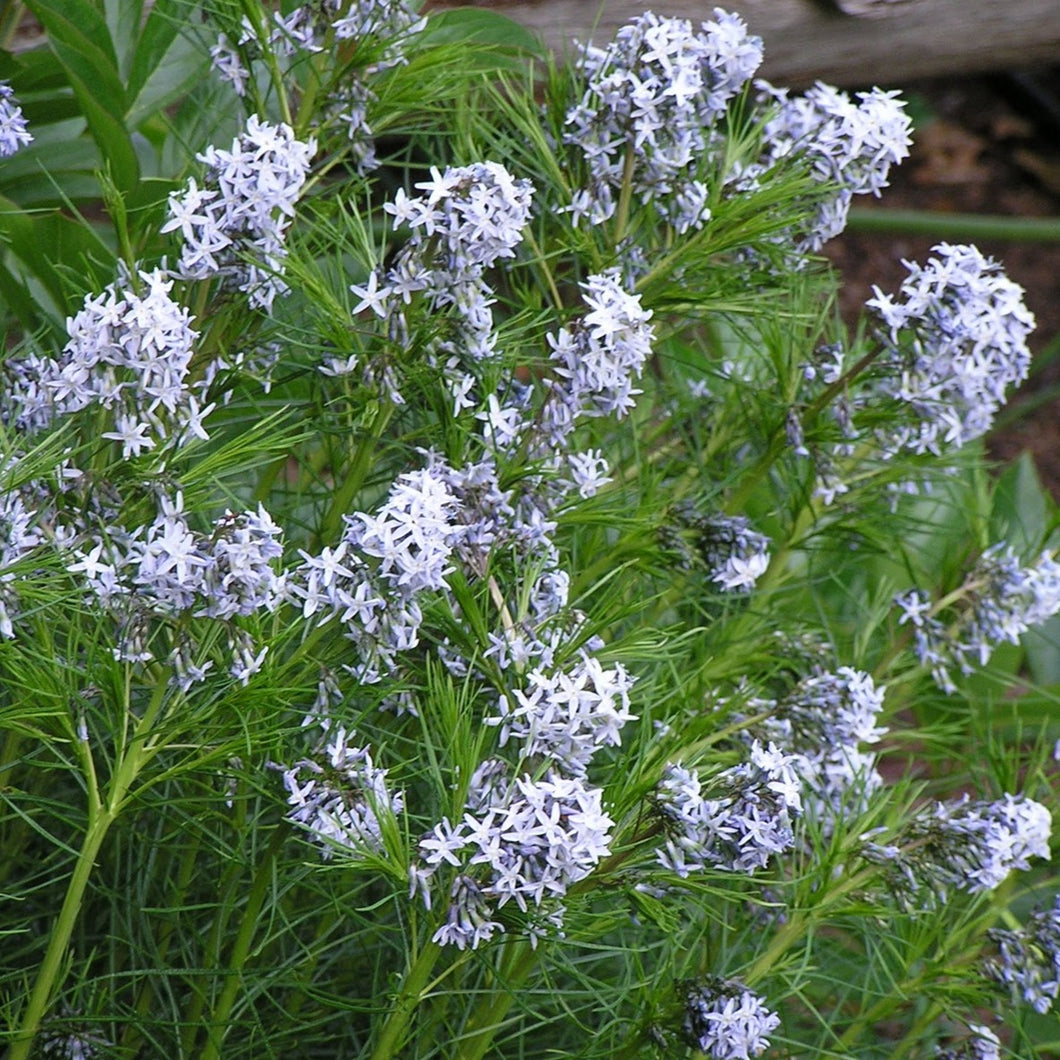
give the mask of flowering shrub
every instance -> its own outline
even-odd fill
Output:
[[[1051,840],[1058,586],[1054,508],[1025,461],[994,475],[981,440],[1030,365],[1022,291],[974,247],[939,245],[892,296],[878,290],[854,336],[825,311],[836,280],[815,253],[844,226],[854,195],[878,195],[909,148],[910,124],[896,92],[786,91],[755,79],[763,44],[724,10],[700,24],[648,14],[557,67],[520,30],[487,11],[421,14],[395,0],[329,0],[303,5],[155,3],[138,37],[119,31],[138,4],[33,0],[51,49],[9,61],[0,94],[1,304],[8,335],[0,373],[0,877],[6,902],[3,1033],[10,1057],[340,1057],[939,1056],[1047,1055],[1060,958]]]

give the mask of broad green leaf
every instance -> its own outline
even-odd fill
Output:
[[[27,213],[9,199],[0,198],[0,241],[9,249],[7,267],[11,275],[23,288],[32,292],[35,287],[46,293],[50,307],[36,307],[34,312],[21,319],[26,330],[34,330],[40,325],[42,314],[55,327],[81,300],[89,287],[94,286],[92,263],[108,258],[112,268],[113,255],[91,227],[56,210],[39,213]],[[13,289],[3,291],[14,306]]]
[[[999,476],[994,493],[991,515],[991,535],[993,540],[1005,540],[1023,557],[1042,548],[1046,537],[1053,505],[1043,488],[1032,458],[1029,453],[1024,453]]]
[[[27,0],[28,5],[47,32],[50,46],[63,66],[105,163],[111,171],[116,184],[126,191],[138,180],[139,166],[124,118],[126,108],[125,91],[118,73],[116,59],[107,26],[96,6],[86,0]]]
[[[143,0],[102,0],[104,18],[116,57],[116,66],[123,81],[127,81],[140,33],[140,28],[143,21]]]
[[[161,0],[154,7],[140,35],[130,69],[128,84],[130,104],[126,119],[129,127],[136,128],[164,107],[184,96],[204,75],[208,62],[202,51],[191,38],[178,17],[182,5],[179,0]]]
[[[416,47],[458,44],[494,45],[508,52],[518,51],[541,57],[545,54],[543,43],[537,35],[500,13],[484,8],[460,8],[435,13],[430,16],[424,31],[416,40]]]
[[[1026,654],[1026,662],[1035,683],[1051,685],[1060,685],[1060,616],[1055,616],[1043,624],[1028,631],[1022,639]]]

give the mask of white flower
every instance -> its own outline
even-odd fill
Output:
[[[718,792],[718,798],[703,798],[701,779],[680,765],[669,763],[656,792],[656,804],[668,834],[667,843],[656,851],[657,862],[682,877],[709,867],[747,874],[765,866],[773,854],[784,852],[793,846],[792,817],[801,811],[801,786],[797,772],[798,758],[781,752],[773,743],[765,747],[755,740],[750,750],[750,761],[724,771],[710,785]]]
[[[492,794],[483,800],[481,790],[474,795],[477,809],[466,812],[462,822],[455,827],[445,818],[421,841],[420,852],[426,865],[417,878],[427,879],[445,864],[462,867],[454,881],[448,920],[433,938],[442,944],[475,948],[502,928],[490,915],[511,901],[523,912],[561,898],[570,886],[589,874],[610,851],[610,831],[615,822],[603,811],[600,790],[587,787],[581,779],[552,774],[536,781],[526,774],[507,785],[492,767],[488,786]]]
[[[324,728],[324,745],[314,757],[301,760],[283,772],[283,782],[288,794],[288,819],[306,829],[310,837],[321,846],[321,856],[328,860],[336,851],[354,857],[368,853],[381,854],[384,850],[383,819],[401,814],[404,806],[403,793],[390,793],[386,784],[387,770],[376,767],[368,749],[352,745],[344,727]]]
[[[1026,341],[1035,320],[1022,301],[1022,288],[1008,279],[997,264],[973,246],[940,243],[933,248],[935,255],[924,267],[905,261],[909,274],[901,287],[901,301],[885,295],[877,288],[867,307],[875,312],[883,325],[880,338],[894,362],[894,376],[877,384],[878,396],[901,402],[908,422],[879,435],[885,452],[939,453],[944,445],[958,447],[988,431],[1008,392],[1026,378],[1031,361]]]
[[[685,1009],[683,1030],[688,1043],[715,1060],[748,1060],[759,1055],[769,1047],[768,1035],[780,1025],[780,1018],[767,1008],[763,999],[736,981],[726,981],[711,977],[703,981],[685,984]]]
[[[285,255],[284,239],[316,149],[315,141],[300,142],[287,124],[272,125],[253,114],[228,151],[211,146],[197,158],[207,166],[203,189],[191,177],[182,193],[169,196],[170,219],[161,227],[163,232],[180,229],[184,240],[178,274],[187,279],[204,279],[221,275],[247,295],[251,305],[268,310],[277,295],[287,290],[282,278]]]
[[[818,82],[802,96],[790,97],[786,90],[777,90],[759,81],[763,101],[772,100],[777,110],[764,124],[765,167],[796,152],[803,152],[810,165],[813,178],[824,185],[839,185],[834,197],[820,204],[809,231],[798,242],[798,250],[814,252],[844,229],[852,195],[877,194],[886,186],[890,167],[908,156],[911,143],[911,123],[897,92],[877,89],[856,94],[857,102],[837,88]]]
[[[11,156],[22,147],[33,141],[33,135],[27,131],[25,118],[10,86],[7,82],[0,81],[0,159]]]
[[[882,848],[870,842],[862,851],[868,860],[883,865],[892,884],[904,900],[916,901],[919,888],[925,887],[943,901],[951,888],[972,893],[980,893],[996,889],[1014,869],[1027,870],[1032,857],[1048,858],[1052,816],[1044,805],[1024,797],[1007,794],[995,802],[969,800],[968,795],[954,803],[937,803],[932,811],[923,812],[907,825],[904,836],[909,846]]]
[[[650,204],[681,233],[700,227],[711,217],[706,204],[708,189],[696,177],[695,163],[705,154],[712,129],[730,101],[754,73],[762,58],[762,41],[750,35],[740,17],[715,8],[714,21],[704,22],[697,33],[689,21],[646,13],[620,29],[605,49],[579,44],[578,67],[587,84],[581,100],[567,111],[564,141],[581,149],[593,175],[594,187],[575,191],[569,211],[576,221],[586,217],[595,225],[607,220],[614,212],[615,193],[626,178],[627,156],[633,161],[628,175],[637,199]]]
[[[1031,915],[1025,928],[1013,930],[997,930],[990,933],[999,948],[998,959],[989,963],[986,970],[991,977],[1014,988],[1014,992],[1041,1014],[1048,1013],[1060,992],[1060,898],[1056,898],[1051,909],[1040,910]]]
[[[629,712],[629,695],[634,679],[620,663],[607,670],[595,657],[583,655],[569,670],[547,673],[535,669],[527,675],[527,688],[499,699],[497,716],[484,719],[486,724],[499,726],[501,747],[513,738],[524,741],[521,755],[525,757],[541,755],[552,759],[568,773],[582,776],[596,751],[605,746],[619,746],[621,728],[636,717]]]

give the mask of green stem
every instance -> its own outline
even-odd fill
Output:
[[[927,1008],[924,1014],[915,1024],[890,1054],[890,1060],[899,1060],[914,1048],[922,1048],[924,1044],[924,1038],[927,1031],[938,1019],[944,1010],[940,1003],[934,1002]]]
[[[821,904],[805,909],[792,910],[789,918],[776,933],[767,947],[740,978],[751,987],[774,971],[778,961],[799,939],[805,936],[810,928],[839,900],[868,883],[878,872],[874,866],[851,874],[826,895]]]
[[[280,824],[275,830],[253,880],[240,926],[232,950],[226,971],[226,980],[207,1027],[208,1040],[201,1054],[201,1060],[217,1060],[233,1006],[243,984],[242,972],[247,960],[261,913],[273,876],[274,863],[289,833],[288,825]]]
[[[625,157],[621,189],[616,212],[616,220],[613,240],[615,247],[621,243],[625,235],[628,223],[632,197],[632,179],[636,156],[634,145],[629,143]]]
[[[427,943],[416,957],[411,962],[398,995],[383,1028],[370,1060],[391,1060],[402,1046],[407,1036],[409,1024],[415,1010],[423,998],[434,967],[442,951],[442,946],[432,941]]]
[[[520,940],[513,943],[502,971],[498,973],[499,984],[484,1007],[477,1007],[468,1032],[459,1042],[453,1055],[455,1060],[481,1060],[491,1045],[518,993],[536,964],[539,952],[526,941]]]
[[[925,211],[882,208],[871,209],[851,209],[847,225],[850,230],[861,231],[926,235],[942,240],[958,239],[962,240],[989,239],[1031,242],[1060,242],[1060,219],[1011,217],[998,215],[946,214]]]
[[[776,461],[789,446],[786,430],[778,429],[768,447],[743,480],[739,489],[731,495],[724,508],[728,514],[741,514],[749,498]],[[816,417],[846,388],[848,384],[862,373],[880,356],[884,348],[880,347],[868,352],[823,391],[806,409],[800,418],[805,431],[809,429]]]
[[[27,1060],[54,990],[58,984],[65,954],[80,912],[83,898],[98,854],[108,830],[114,819],[109,812],[102,812],[90,820],[58,917],[52,931],[47,950],[39,970],[18,1031],[10,1047],[7,1060]]]
[[[87,885],[106,834],[120,813],[127,795],[139,772],[152,756],[153,750],[147,746],[147,736],[165,701],[166,684],[160,680],[145,713],[138,723],[113,775],[105,803],[90,798],[86,832],[56,921],[18,1030],[11,1045],[7,1060],[27,1060],[54,991],[60,983],[62,965],[80,912]]]
[[[342,527],[342,517],[349,512],[355,496],[363,484],[372,464],[372,458],[376,456],[378,443],[394,411],[394,406],[388,402],[377,412],[370,431],[364,436],[357,446],[345,477],[332,492],[331,502],[322,522],[322,533],[325,543],[337,538]]]

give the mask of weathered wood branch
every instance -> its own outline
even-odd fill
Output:
[[[687,18],[696,23],[710,18],[715,5],[739,13],[765,42],[765,60],[760,74],[780,85],[804,86],[818,79],[845,86],[898,85],[915,77],[1021,68],[1060,61],[1060,0],[912,0],[878,5],[878,17],[860,17],[843,13],[839,4],[816,0],[671,0],[602,0],[480,0],[477,6],[491,7],[540,34],[557,54],[568,52],[573,39],[607,42],[617,28],[648,8],[657,14]],[[446,0],[431,6],[468,6],[467,1]]]

